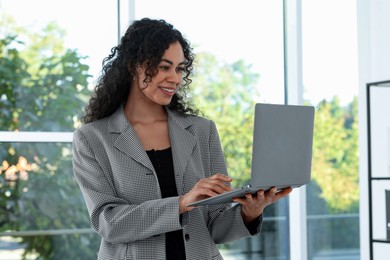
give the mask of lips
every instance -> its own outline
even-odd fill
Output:
[[[162,92],[166,94],[171,96],[172,95],[175,93],[175,88],[163,87],[159,87]]]

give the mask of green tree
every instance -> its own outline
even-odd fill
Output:
[[[63,43],[64,33],[56,24],[51,23],[37,33],[27,31],[3,20],[0,23],[4,32],[14,32],[1,35],[0,44],[0,130],[7,131],[73,131],[83,112],[83,108],[90,92],[87,88],[89,67],[82,62],[84,58],[75,50],[65,48]],[[0,213],[0,231],[54,230],[90,227],[88,216],[80,191],[73,177],[71,161],[71,145],[56,143],[41,144],[37,143],[2,143],[0,147]],[[23,257],[28,259],[32,254],[38,259],[95,259],[99,241],[95,234],[70,234],[72,235],[38,236],[23,236],[21,242],[25,249]]]
[[[237,187],[241,187],[249,182],[251,165],[253,136],[254,107],[256,102],[259,102],[260,96],[257,85],[260,75],[252,71],[251,65],[247,64],[242,60],[231,63],[221,61],[211,54],[207,53],[199,53],[197,56],[197,62],[191,92],[193,93],[194,103],[206,117],[210,118],[215,122],[219,132],[222,146],[230,176],[234,179],[232,186]],[[275,233],[280,223],[275,221],[264,222],[261,231],[265,234]],[[267,209],[267,216],[274,216],[279,214],[281,208],[286,209],[279,203],[286,203],[286,201],[271,205]],[[224,249],[228,248],[242,250],[242,242],[237,241],[227,244],[219,245],[219,248]],[[247,244],[258,244],[258,238],[247,238]],[[280,245],[275,244],[269,251],[275,251],[279,250]]]
[[[250,175],[254,110],[254,106],[259,94],[256,86],[259,76],[258,74],[251,71],[251,66],[246,64],[241,60],[230,64],[219,60],[211,54],[207,53],[199,53],[197,56],[197,62],[192,87],[192,92],[196,106],[209,118],[215,121],[220,134],[220,137],[230,175],[234,178],[233,186],[239,187],[249,182]]]
[[[251,71],[250,65],[246,65],[243,60],[230,64],[219,60],[210,53],[198,53],[197,62],[192,88],[195,105],[208,117],[215,121],[219,131],[222,145],[230,175],[235,179],[234,186],[239,187],[247,183],[250,176],[251,154],[253,123],[253,108],[259,96],[256,86],[259,75]],[[332,101],[322,101],[316,106],[315,131],[313,146],[313,152],[312,169],[313,179],[319,187],[318,196],[326,201],[326,206],[330,212],[356,212],[358,208],[359,191],[358,176],[358,138],[357,101],[356,97],[346,108],[340,105],[339,99],[335,97]]]
[[[359,204],[359,185],[358,162],[358,133],[357,110],[357,98],[355,97],[352,102],[345,107],[341,106],[337,97],[329,102],[325,100],[319,103],[316,109],[315,126],[315,133],[313,147],[313,161],[312,170],[313,178],[319,186],[321,190],[320,196],[325,200],[329,211],[334,213],[345,212],[356,212]]]

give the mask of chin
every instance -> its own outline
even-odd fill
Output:
[[[172,98],[164,100],[161,100],[160,104],[165,106],[169,105],[172,101]]]
[[[167,102],[162,105],[166,106],[169,106],[171,103],[172,102]]]

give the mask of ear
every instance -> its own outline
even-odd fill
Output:
[[[140,64],[136,66],[136,72],[138,76],[142,75],[143,74],[145,70],[145,66],[144,65],[140,65]]]

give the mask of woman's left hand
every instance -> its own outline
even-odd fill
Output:
[[[270,191],[264,192],[264,190],[259,190],[256,194],[252,195],[251,193],[247,193],[245,197],[241,198],[234,198],[233,201],[238,203],[242,205],[241,213],[245,224],[248,224],[261,215],[266,207],[271,204],[288,195],[293,189],[290,187],[279,191],[274,187],[269,190]]]

